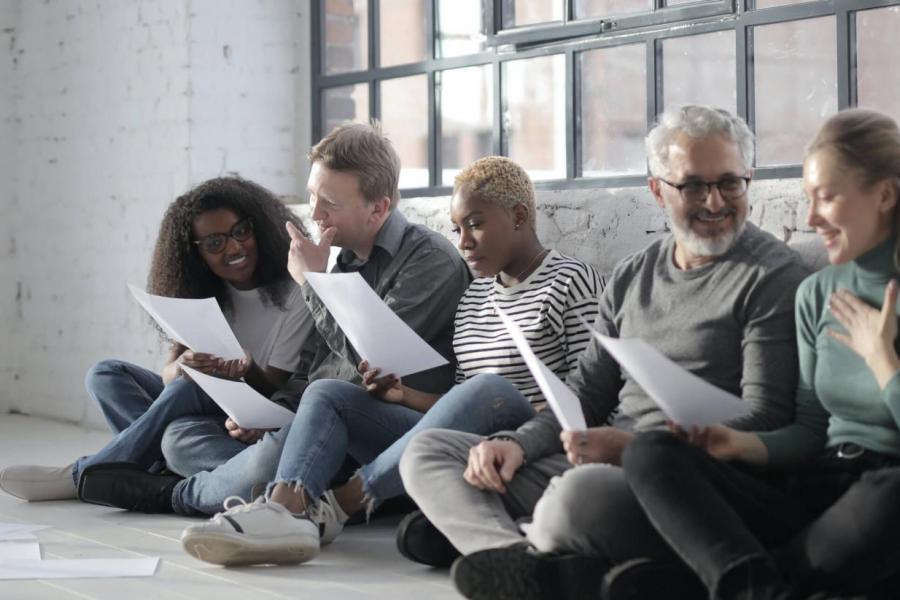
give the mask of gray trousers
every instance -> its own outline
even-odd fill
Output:
[[[406,490],[429,519],[462,554],[527,542],[541,552],[566,553],[605,557],[617,562],[640,556],[663,559],[672,557],[671,551],[648,521],[626,483],[623,470],[613,465],[594,464],[572,467],[563,454],[551,455],[524,465],[508,485],[505,494],[480,490],[468,484],[463,478],[470,449],[485,439],[481,436],[441,429],[426,430],[412,439],[401,460],[400,469]],[[520,530],[516,520],[533,515],[533,522],[526,527],[527,537]]]

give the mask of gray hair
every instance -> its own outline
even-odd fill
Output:
[[[735,142],[740,150],[747,171],[752,170],[754,159],[754,136],[743,119],[732,115],[727,111],[709,106],[699,105],[685,105],[665,111],[659,118],[658,123],[645,138],[645,145],[649,163],[650,172],[653,177],[661,177],[668,174],[668,150],[673,138],[681,132],[693,138],[700,138],[720,134]]]

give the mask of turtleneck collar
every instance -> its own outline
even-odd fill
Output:
[[[870,279],[886,280],[897,275],[897,269],[894,263],[894,252],[897,240],[896,236],[893,236],[853,260],[861,276]]]

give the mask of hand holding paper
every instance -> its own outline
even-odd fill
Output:
[[[742,415],[746,410],[746,404],[739,398],[717,387],[689,372],[640,339],[620,339],[601,335],[582,319],[582,324],[590,330],[603,346],[658,405],[672,421],[685,428],[715,424]]]
[[[242,381],[232,381],[209,376],[183,365],[185,371],[223,410],[230,417],[241,427],[245,429],[278,429],[293,422],[294,413],[266,398]]]
[[[430,346],[386,305],[358,273],[335,273],[329,274],[308,272],[306,278],[359,355],[384,374],[392,374],[401,377],[446,364],[447,360]]]

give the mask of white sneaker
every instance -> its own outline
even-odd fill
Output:
[[[326,545],[331,543],[342,531],[345,523],[350,517],[343,511],[331,490],[328,490],[321,495],[317,505],[308,509],[307,513],[311,521],[317,525],[319,529],[321,545]]]
[[[77,498],[76,489],[73,479],[73,464],[62,467],[50,467],[34,465],[21,465],[6,467],[0,471],[0,489],[11,495],[24,500],[31,501],[66,500]]]
[[[264,497],[248,504],[238,497],[229,497],[224,504],[225,511],[217,514],[208,522],[187,527],[181,537],[183,548],[194,557],[210,563],[224,565],[283,564],[299,564],[310,560],[318,555],[320,547],[318,527],[306,517],[295,516],[283,506],[275,502],[267,502]]]

